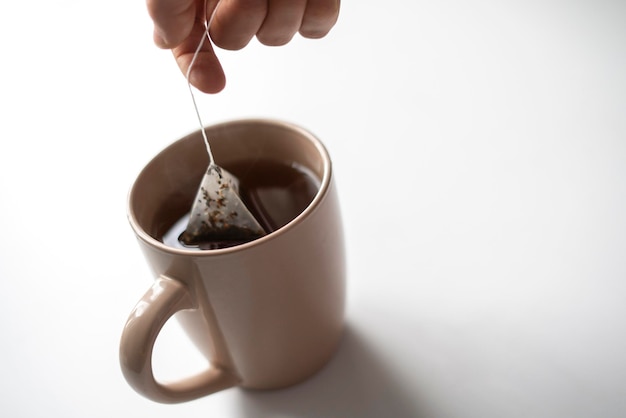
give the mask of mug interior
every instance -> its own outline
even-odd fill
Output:
[[[172,144],[157,155],[140,173],[131,190],[129,197],[129,218],[134,229],[142,238],[155,240],[160,244],[164,235],[172,225],[190,210],[198,188],[209,162],[201,131],[196,131]],[[328,187],[330,175],[330,160],[324,147],[312,134],[296,126],[281,122],[265,120],[240,120],[207,127],[206,132],[217,164],[227,169],[230,164],[258,159],[274,161],[301,166],[318,179],[320,186],[309,208],[320,198],[321,191]]]

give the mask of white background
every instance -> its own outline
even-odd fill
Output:
[[[622,1],[344,1],[339,23],[326,39],[313,41],[297,38],[285,48],[267,48],[255,42],[241,52],[218,51],[229,79],[224,93],[198,98],[206,123],[245,117],[271,117],[298,123],[320,136],[331,152],[340,189],[349,259],[347,330],[339,351],[325,369],[305,383],[283,391],[261,393],[232,389],[184,405],[160,405],[139,397],[124,381],[117,362],[119,337],[128,313],[153,280],[125,217],[127,191],[141,167],[167,144],[197,128],[186,84],[169,53],[154,47],[143,1],[33,0],[0,4],[0,350],[0,415],[8,417],[171,417],[617,417],[626,414],[626,3]],[[196,371],[203,363],[174,321],[163,330],[154,359],[159,377],[171,378]]]

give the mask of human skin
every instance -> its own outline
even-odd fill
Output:
[[[297,33],[306,38],[315,39],[325,37],[337,21],[340,7],[340,0],[147,0],[147,9],[154,23],[154,40],[157,46],[164,49],[171,49],[177,63],[183,74],[187,74],[188,68],[205,32],[205,24],[216,11],[209,29],[211,39],[216,46],[227,50],[239,50],[245,47],[255,35],[262,44],[270,46],[279,46],[287,44]],[[204,93],[217,93],[223,89],[226,81],[223,69],[210,42],[204,42],[189,75],[189,82]]]

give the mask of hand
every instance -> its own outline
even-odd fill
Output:
[[[228,50],[239,50],[246,46],[255,35],[261,43],[270,46],[279,46],[288,43],[297,32],[307,38],[320,38],[325,36],[337,21],[341,0],[207,0],[205,19],[205,0],[147,0],[148,11],[154,22],[154,40],[159,47],[172,50],[177,63],[183,74],[187,74],[188,67],[205,31],[204,21],[208,21],[213,12],[217,7],[216,13],[209,29],[211,38],[215,45]],[[225,75],[210,42],[205,42],[198,56],[189,77],[192,85],[205,93],[217,93],[225,87]]]

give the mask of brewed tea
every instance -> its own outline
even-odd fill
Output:
[[[319,179],[306,168],[296,164],[289,165],[285,163],[268,160],[243,160],[223,167],[238,178],[240,183],[240,198],[266,232],[270,233],[282,227],[299,215],[312,201],[318,191],[320,183]],[[202,250],[224,248],[241,244],[247,241],[221,241],[203,242],[193,247],[184,245],[179,239],[187,224],[188,213],[170,228],[163,238],[163,242],[167,245],[179,248],[196,248]]]

